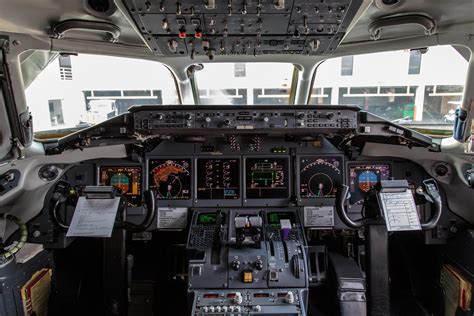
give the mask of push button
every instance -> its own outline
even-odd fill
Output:
[[[246,283],[253,283],[253,275],[252,271],[244,271],[243,274],[243,282]]]

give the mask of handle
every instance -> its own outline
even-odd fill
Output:
[[[113,43],[117,42],[120,36],[121,32],[120,28],[112,23],[104,22],[91,21],[81,20],[65,20],[54,25],[53,29],[53,33],[56,39],[60,39],[64,37],[67,32],[72,31],[89,31],[102,32],[107,34],[109,41]]]
[[[443,208],[441,196],[437,187],[437,185],[434,179],[423,180],[423,186],[422,188],[424,192],[430,199],[427,199],[434,204],[434,211],[431,216],[428,222],[420,224],[423,230],[430,230],[435,228],[441,216],[442,212],[442,206]]]
[[[146,214],[144,220],[139,224],[134,224],[130,222],[126,221],[118,221],[115,223],[115,227],[124,229],[131,233],[141,232],[145,231],[151,224],[155,217],[156,211],[156,206],[155,201],[156,201],[154,192],[152,190],[144,191],[144,201],[146,208]]]
[[[368,31],[372,40],[376,40],[380,39],[381,35],[382,29],[389,27],[394,27],[404,25],[408,25],[412,24],[421,26],[424,30],[426,35],[433,35],[436,30],[436,25],[434,21],[430,18],[422,15],[404,15],[402,16],[394,16],[382,18],[374,21],[369,25]]]
[[[366,218],[359,219],[357,220],[353,220],[348,216],[347,211],[345,206],[345,202],[347,199],[349,192],[349,187],[346,185],[341,185],[336,196],[336,210],[340,218],[345,225],[351,228],[356,229],[361,228],[370,224],[380,224],[380,221],[376,219]]]
[[[65,181],[60,180],[55,186],[53,195],[51,196],[49,211],[50,219],[54,226],[61,232],[65,232],[69,229],[69,225],[61,220],[61,218],[59,214],[60,206],[64,204],[68,200],[69,196],[69,191],[71,187],[69,183]]]

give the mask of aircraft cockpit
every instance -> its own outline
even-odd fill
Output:
[[[473,314],[474,255],[474,142],[472,125],[474,108],[473,1],[341,0],[191,0],[108,0],[58,1],[0,1],[0,316],[95,315],[128,316],[178,315],[205,316],[253,316],[412,315],[466,316]]]

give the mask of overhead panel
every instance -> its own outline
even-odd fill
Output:
[[[188,55],[192,58],[202,55],[208,56],[211,60],[217,55],[255,55],[282,54],[315,55],[330,53],[338,46],[363,0],[342,0],[338,1],[326,0],[317,1],[299,0],[197,0],[187,1],[165,0],[124,0],[126,6],[135,22],[154,53],[159,55],[178,56]]]

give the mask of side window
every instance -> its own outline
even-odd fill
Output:
[[[179,101],[174,80],[169,70],[162,64],[151,61],[127,58],[81,54],[77,56],[60,56],[49,64],[31,83],[25,91],[28,106],[32,114],[34,132],[60,129],[79,128],[90,126],[126,112],[131,105],[150,105],[177,104]]]
[[[419,50],[408,50],[359,55],[331,59],[324,62],[317,68],[309,104],[355,105],[365,110],[397,123],[423,129],[437,135],[449,136],[452,129],[455,109],[461,104],[468,63],[453,47],[449,46],[431,47],[424,53]]]

